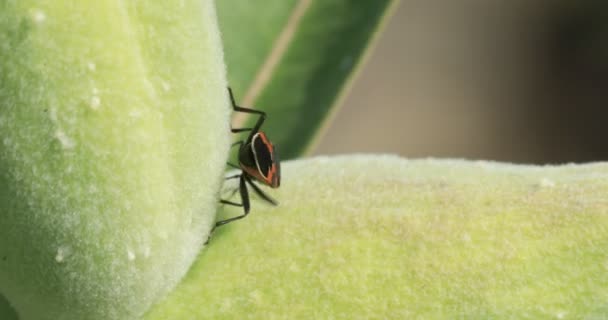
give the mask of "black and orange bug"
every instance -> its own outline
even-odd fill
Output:
[[[244,214],[216,222],[213,229],[233,221],[241,219],[247,216],[250,210],[250,205],[248,185],[252,188],[255,193],[263,199],[273,205],[278,205],[277,201],[266,194],[255,184],[255,181],[259,182],[272,188],[278,188],[280,185],[280,163],[275,147],[264,133],[260,129],[266,118],[266,114],[262,111],[241,107],[236,104],[231,88],[228,89],[233,109],[236,112],[255,114],[259,116],[255,125],[251,128],[231,128],[231,133],[250,132],[246,140],[242,140],[234,143],[232,147],[239,145],[238,152],[238,166],[230,163],[227,164],[242,171],[240,174],[227,177],[226,179],[239,179],[239,185],[238,189],[241,197],[241,203],[234,202],[221,199],[220,202],[225,204],[242,207]]]

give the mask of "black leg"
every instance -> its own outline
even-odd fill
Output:
[[[236,165],[229,162],[227,162],[227,165],[233,168],[237,169],[241,169],[240,167]]]
[[[260,115],[254,127],[252,128],[243,128],[231,129],[233,133],[247,131],[251,131],[246,141],[247,143],[251,142],[253,137],[259,130],[263,123],[265,119],[266,115],[263,111],[247,108],[241,107],[237,105],[234,98],[233,93],[229,86],[228,89],[233,108],[233,110],[239,112],[250,113]]]
[[[226,200],[222,199],[220,199],[219,202],[225,204],[227,204],[235,206],[242,206],[242,204]],[[235,174],[237,175],[230,176],[225,178],[225,180],[235,179],[237,178],[241,178],[242,175],[240,174]],[[233,190],[228,198],[232,198],[232,197],[236,191],[240,189],[240,187]]]
[[[239,190],[238,186],[237,188],[235,188],[231,191],[229,196],[226,198],[230,198],[229,199],[233,197],[235,193]],[[221,202],[222,202],[221,198],[220,201]],[[239,205],[240,207],[240,204]]]
[[[244,143],[244,141],[240,140],[242,141],[237,141],[232,144],[230,148],[230,152],[234,146],[237,146],[238,144],[239,148],[237,149],[241,150],[240,149]],[[227,166],[228,165],[236,169],[241,169],[240,167],[236,165],[229,162],[227,162]],[[238,158],[238,153],[237,156]]]
[[[228,200],[220,199],[219,202],[225,204],[227,204],[235,206],[242,206],[242,204],[234,202]],[[239,175],[229,176],[231,177],[226,177],[225,180],[240,178],[241,178],[241,174],[237,174]],[[241,188],[235,188],[231,193],[229,197],[227,198],[232,198],[235,192]]]
[[[247,185],[251,186],[256,194],[266,201],[274,205],[277,205],[277,201],[264,193],[252,180],[244,171],[243,173],[227,177],[226,179],[232,179],[239,178],[239,190],[241,198],[241,203],[220,199],[220,203],[241,207],[243,208],[243,214],[216,222],[212,229],[208,238],[205,244],[209,242],[211,235],[217,227],[222,226],[231,222],[244,218],[249,214],[250,208],[250,202]],[[251,128],[231,128],[232,133],[246,132],[249,131],[250,133],[248,137],[245,141],[238,141],[232,144],[231,148],[237,145],[241,148],[244,143],[251,143],[254,136],[259,130],[265,120],[266,115],[263,111],[237,106],[232,90],[228,87],[230,97],[233,109],[236,112],[255,114],[259,116],[255,125]],[[240,169],[240,167],[228,162],[227,164],[233,168]]]
[[[269,196],[265,193],[256,185],[254,181],[250,180],[252,179],[247,176],[243,176],[246,181],[252,188],[256,194],[265,200],[273,205],[278,205],[278,203],[276,200]]]
[[[243,205],[240,203],[235,202],[227,200],[220,199],[220,203],[226,204],[234,206],[242,207]]]
[[[241,219],[248,215],[250,208],[250,204],[248,192],[247,187],[245,180],[245,175],[240,175],[239,190],[241,198],[242,203],[238,203],[230,201],[224,200],[220,200],[221,203],[227,204],[235,206],[243,207],[243,214],[241,215],[216,222],[216,223],[213,229],[231,222],[237,220]]]
[[[243,145],[244,141],[237,141],[233,143],[232,143],[230,148],[231,150],[234,146],[239,145],[239,146]]]
[[[237,133],[242,132],[250,131],[253,129],[251,128],[231,128],[231,132],[233,133]]]
[[[225,178],[225,180],[227,180],[239,178],[241,177],[241,174],[235,174],[237,175],[230,176]]]

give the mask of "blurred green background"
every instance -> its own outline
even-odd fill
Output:
[[[557,163],[608,160],[608,1],[524,1],[498,1],[468,0],[450,1],[402,0],[398,6],[371,55],[333,121],[314,150],[313,154],[335,154],[361,152],[396,153],[406,157],[449,157],[496,160],[523,163]]]

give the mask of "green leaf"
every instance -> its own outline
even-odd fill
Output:
[[[272,46],[275,40],[280,35],[281,31],[288,22],[291,13],[295,7],[297,0],[275,0],[253,1],[223,0],[217,2],[218,20],[222,34],[222,41],[226,50],[225,55],[230,85],[234,92],[241,97],[251,85],[257,73],[272,50]],[[260,7],[265,8],[260,11]]]
[[[181,279],[201,248],[213,223],[229,142],[229,109],[222,50],[213,1],[118,2],[109,0],[72,2],[68,1],[0,0],[0,173],[0,292],[23,319],[136,319]]]
[[[19,319],[15,311],[10,305],[8,301],[1,295],[0,296],[0,319],[7,320],[17,320]]]
[[[184,280],[170,296],[150,312],[144,319],[270,319],[274,318],[307,319],[343,318],[348,319],[495,319],[606,318],[608,290],[608,163],[537,167],[485,162],[424,160],[410,161],[391,156],[349,156],[284,162],[284,185],[270,194],[282,203],[276,208],[254,200],[254,211],[245,219],[219,229]],[[239,208],[226,207],[227,214],[241,214]]]
[[[243,106],[254,106],[269,113],[264,129],[278,147],[281,159],[289,159],[301,155],[311,148],[320,131],[332,115],[352,77],[369,47],[377,31],[395,2],[388,0],[369,1],[349,0],[330,0],[266,1],[263,5],[264,10],[260,10],[261,2],[244,2],[236,0],[225,0],[218,4],[220,27],[223,33],[230,82],[234,85],[237,102]],[[235,126],[243,126],[242,118],[238,117]]]

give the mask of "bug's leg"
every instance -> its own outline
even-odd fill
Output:
[[[260,189],[249,177],[245,176],[243,177],[246,181],[252,188],[256,194],[265,200],[273,205],[278,205],[278,203],[276,200],[269,196]]]
[[[248,214],[249,210],[249,199],[245,183],[243,178],[241,174],[233,176],[227,177],[226,179],[240,178],[239,189],[242,201],[242,203],[233,202],[228,200],[220,199],[220,203],[236,206],[243,207],[245,212],[242,215],[235,217],[223,220],[215,223],[210,232],[207,240],[203,245],[207,245],[209,242],[213,233],[217,227],[221,226],[233,221],[240,219],[244,217]],[[238,189],[236,189],[230,196],[230,199],[234,193]]]
[[[237,175],[230,176],[225,178],[225,180],[227,180],[239,178],[241,177],[241,174],[235,174]]]
[[[231,129],[233,133],[236,132],[251,131],[246,141],[250,143],[253,137],[259,130],[265,120],[266,114],[262,111],[253,109],[241,107],[237,105],[234,98],[233,93],[229,86],[228,89],[233,108],[234,111],[246,113],[250,113],[260,115],[256,123],[253,128],[247,128]]]
[[[234,146],[239,146],[239,150],[241,147],[244,143],[245,142],[241,140],[241,141],[234,142],[231,146],[230,148],[230,152]],[[227,165],[236,169],[240,169],[240,167],[236,165],[229,162],[227,162]]]
[[[233,197],[235,193],[240,189],[238,188],[234,188],[230,193],[230,194],[227,198],[229,199]]]
[[[240,169],[240,167],[236,165],[229,162],[227,162],[227,165],[231,167],[236,169]]]
[[[231,128],[231,132],[233,133],[237,133],[242,132],[250,131],[253,129],[251,128]]]
[[[241,204],[236,203],[226,200],[222,199],[221,198],[219,202],[222,203],[237,206],[241,206]],[[235,175],[224,178],[227,180],[239,178],[241,177],[241,174],[237,174]],[[236,192],[236,191],[240,189],[238,187],[233,189],[228,197],[228,199],[232,198]],[[228,162],[229,165],[234,166],[233,164],[229,163]]]
[[[239,206],[240,206],[240,204],[236,204],[226,200],[220,199],[219,203],[220,202],[222,203],[229,204]],[[239,178],[241,177],[241,174],[237,174],[237,175],[230,176],[225,178],[225,180],[227,180]],[[229,197],[227,198],[232,198],[232,197],[234,194],[239,188],[235,188],[231,193]]]
[[[230,150],[231,149],[235,146],[238,145],[240,146],[245,142],[241,140],[242,141],[237,141],[231,144]]]
[[[248,112],[240,109],[244,109],[251,110],[249,109],[240,107],[236,105],[235,99],[233,95],[233,93],[230,87],[228,87],[229,92],[232,106],[233,108],[233,110],[241,112]],[[236,133],[250,131],[254,128],[232,128],[231,126],[231,131],[232,133]]]
[[[213,229],[231,222],[237,220],[241,219],[248,215],[250,208],[250,204],[248,192],[247,187],[245,180],[245,175],[241,174],[240,176],[239,189],[240,194],[242,203],[238,203],[226,200],[220,200],[221,203],[227,204],[235,206],[243,207],[243,214],[241,215],[230,218],[216,222],[216,223]]]

